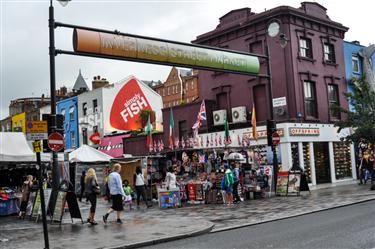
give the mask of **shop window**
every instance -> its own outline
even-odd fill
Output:
[[[94,113],[97,113],[98,111],[98,106],[97,99],[94,99],[93,102],[93,109]]]
[[[303,150],[304,166],[304,170],[306,177],[308,183],[311,183],[311,172],[310,155],[310,148],[311,150],[309,143],[305,142],[303,144]]]
[[[300,56],[312,59],[313,58],[312,49],[312,44],[311,39],[302,37],[300,39],[300,44],[299,42],[300,48]]]
[[[297,142],[293,142],[292,144],[291,142],[291,147],[292,163],[293,163],[292,167],[295,168],[300,167],[299,158],[298,144]]]
[[[73,129],[71,132],[71,148],[75,146],[76,142],[76,139],[75,132]]]
[[[313,82],[308,81],[304,81],[304,99],[305,113],[306,117],[310,117],[317,118],[316,98],[315,83]]]
[[[85,102],[82,104],[82,108],[83,116],[86,116],[87,114],[87,103]]]
[[[65,114],[66,112],[64,108],[62,109],[61,109],[60,113],[65,119]]]
[[[351,158],[350,149],[350,145],[344,142],[334,142],[333,145],[334,151],[335,171],[336,179],[341,179],[345,178],[352,177]]]
[[[340,119],[340,112],[336,110],[334,110],[331,108],[335,106],[339,106],[339,105],[338,86],[333,84],[329,84],[328,86],[328,90],[329,108],[330,108],[329,111],[331,119]]]
[[[334,63],[336,62],[335,60],[335,56],[334,45],[330,43],[324,43],[324,59],[325,61],[330,63]]]
[[[226,109],[230,106],[228,104],[227,93],[225,92],[221,93],[220,93],[216,95],[217,104],[218,110],[222,109]]]
[[[253,97],[254,102],[256,111],[256,117],[257,121],[263,121],[267,120],[268,111],[266,106],[265,103],[267,103],[267,98],[266,89],[265,85],[256,85],[258,86],[254,86],[253,91],[254,96]]]
[[[82,128],[82,143],[86,145],[88,144],[88,141],[87,128]]]
[[[187,121],[185,120],[181,120],[183,121],[179,121],[179,136],[180,142],[182,138],[187,137],[188,137],[188,132]]]
[[[353,73],[360,73],[360,68],[359,59],[357,55],[352,55],[352,69]]]
[[[70,120],[74,120],[74,106],[71,106],[69,109],[69,118]]]

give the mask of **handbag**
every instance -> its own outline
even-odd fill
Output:
[[[100,191],[100,187],[97,185],[93,186],[92,185],[92,189],[93,193],[97,194],[97,195],[101,193]]]

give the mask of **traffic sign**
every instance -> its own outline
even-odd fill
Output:
[[[37,153],[43,152],[42,151],[42,145],[40,140],[36,140],[38,141],[35,141],[32,143],[33,147],[33,151]]]
[[[27,140],[40,140],[47,139],[48,137],[48,126],[46,121],[28,121],[26,124],[26,136]]]
[[[280,142],[280,137],[278,133],[276,132],[275,131],[272,135],[272,141],[273,145],[278,145]]]
[[[64,138],[60,133],[54,132],[56,133],[52,133],[48,138],[48,146],[52,151],[57,152],[63,149],[64,147]]]

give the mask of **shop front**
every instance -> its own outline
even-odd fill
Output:
[[[339,134],[333,124],[308,124],[286,123],[280,125],[286,132],[285,136],[281,141],[283,163],[283,169],[288,170],[291,165],[297,165],[305,171],[308,183],[314,185],[328,183],[333,183],[356,179],[356,174],[354,148],[352,144],[343,141],[343,138],[349,134],[349,129],[344,129]]]
[[[328,183],[334,183],[356,179],[355,157],[353,145],[343,141],[350,131],[349,129],[343,129],[339,134],[333,124],[282,123],[277,125],[277,131],[280,136],[281,140],[280,144],[277,148],[278,161],[280,170],[288,171],[295,165],[299,166],[305,172],[308,183],[314,185]],[[257,127],[258,140],[253,140],[251,128],[232,130],[229,132],[230,136],[230,143],[226,145],[227,149],[245,150],[249,153],[248,160],[256,166],[264,166],[272,164],[272,154],[271,149],[267,144],[267,134],[265,125]],[[199,134],[196,140],[194,148],[199,149],[217,149],[224,148],[224,132]]]

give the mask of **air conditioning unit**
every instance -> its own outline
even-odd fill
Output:
[[[244,106],[238,106],[240,107],[236,107],[232,108],[232,122],[235,123],[243,123],[247,121],[246,111],[246,107]]]
[[[227,116],[227,112],[224,108],[224,110],[221,110],[213,111],[213,115],[214,125],[223,125],[225,122],[225,120]]]
[[[287,106],[277,106],[279,107],[275,107],[273,108],[274,114],[274,119],[278,121],[285,120],[286,120],[290,117],[288,117],[288,113]]]

